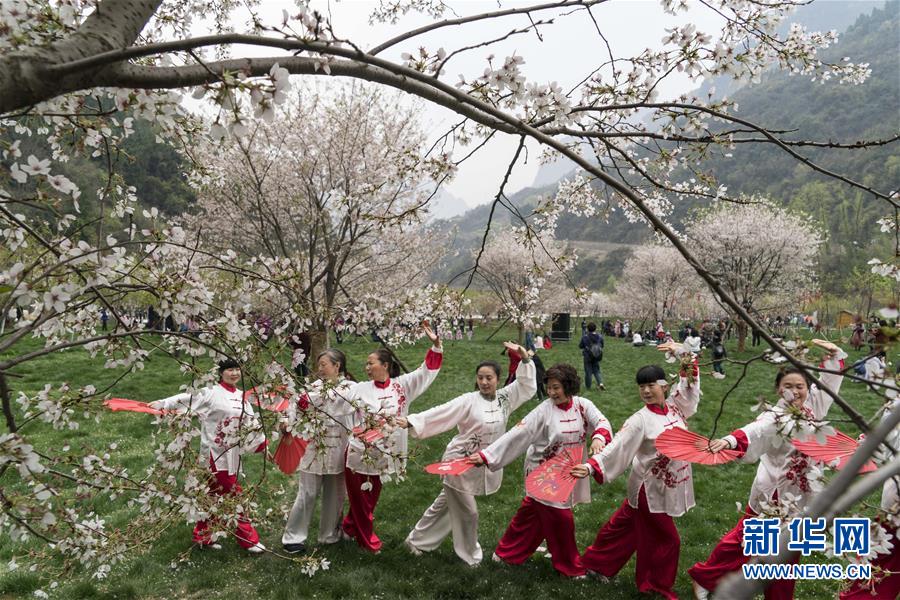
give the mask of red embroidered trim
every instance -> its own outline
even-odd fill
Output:
[[[730,434],[735,438],[737,442],[737,446],[735,450],[739,451],[741,456],[745,454],[749,446],[749,441],[747,436],[745,432],[741,429],[737,429]]]
[[[593,477],[598,484],[604,484],[604,478],[603,473],[600,467],[598,462],[593,458],[588,460],[588,464],[592,467],[593,471]]]

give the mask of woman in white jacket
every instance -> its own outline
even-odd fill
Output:
[[[241,468],[241,455],[250,452],[263,452],[266,447],[266,441],[259,421],[250,403],[245,400],[243,392],[236,387],[241,378],[241,367],[235,360],[225,360],[219,364],[220,380],[218,384],[192,393],[186,392],[149,403],[151,407],[163,410],[190,413],[199,419],[201,430],[201,459],[212,469],[208,494],[216,496],[242,493],[237,478]],[[262,553],[265,549],[259,541],[258,533],[246,517],[241,515],[234,533],[239,545],[253,553]],[[208,519],[202,519],[196,523],[193,533],[193,541],[202,546],[220,550],[221,546],[214,541]]]
[[[759,462],[745,512],[733,529],[724,535],[705,562],[695,564],[688,572],[694,581],[695,596],[705,600],[726,574],[739,570],[750,558],[743,555],[743,521],[761,514],[765,505],[783,506],[789,497],[796,498],[796,509],[803,510],[814,493],[812,474],[818,471],[805,456],[793,447],[789,439],[806,439],[817,425],[822,424],[832,403],[832,397],[811,383],[804,372],[794,367],[785,367],[778,372],[775,384],[780,399],[774,407],[764,411],[752,422],[734,431],[724,438],[712,441],[709,448],[714,452],[729,448],[740,451],[744,462]],[[845,353],[834,344],[825,340],[811,340],[829,354],[819,367],[835,372],[821,374],[820,381],[837,393],[842,383]],[[782,600],[793,598],[795,580],[774,580],[766,589],[765,596],[766,600]]]
[[[573,468],[572,475],[585,478],[590,473],[598,483],[607,484],[630,468],[627,486],[627,498],[598,532],[593,543],[584,552],[582,561],[586,569],[607,578],[615,576],[636,553],[635,578],[638,591],[644,593],[656,592],[667,598],[677,598],[673,590],[676,577],[680,550],[680,537],[673,518],[682,516],[695,505],[691,464],[671,459],[659,453],[655,444],[657,437],[667,430],[675,428],[688,429],[687,422],[697,411],[700,398],[699,367],[694,359],[684,363],[680,373],[679,383],[671,393],[663,369],[655,365],[644,366],[635,373],[639,396],[644,406],[625,421],[613,440],[584,464]],[[678,343],[659,344],[658,350],[684,354],[687,350]]]
[[[591,452],[596,453],[612,440],[610,423],[591,401],[577,395],[580,388],[580,378],[572,365],[560,364],[547,369],[544,379],[549,398],[537,406],[514,427],[482,451],[469,456],[469,461],[497,472],[525,451],[525,470],[526,476],[544,462],[567,450],[583,447],[589,439]],[[494,561],[517,565],[525,562],[536,550],[542,541],[546,540],[554,568],[565,577],[585,577],[585,571],[576,544],[573,513],[572,509],[577,504],[590,502],[590,489],[588,481],[579,481],[565,501],[557,502],[533,498],[528,492],[499,542],[493,557]]]
[[[397,421],[403,427],[408,427],[414,437],[425,439],[457,427],[458,431],[445,450],[442,460],[446,461],[465,457],[486,447],[504,434],[510,414],[531,398],[536,393],[535,366],[524,348],[508,341],[505,347],[523,357],[517,368],[515,382],[498,390],[501,367],[494,361],[483,361],[476,369],[476,391],[464,394],[448,402]],[[451,531],[455,553],[471,567],[482,561],[482,550],[478,542],[478,514],[475,496],[494,494],[499,489],[503,474],[502,470],[472,469],[462,474],[443,477],[443,489],[407,537],[405,543],[414,554],[436,549]]]
[[[381,476],[401,473],[405,467],[408,443],[407,429],[400,428],[390,429],[398,418],[407,416],[410,403],[425,392],[438,375],[443,357],[440,338],[426,325],[424,331],[432,343],[421,366],[415,371],[399,376],[399,367],[393,359],[393,355],[382,348],[370,354],[367,359],[366,371],[371,380],[355,384],[352,389],[364,404],[367,414],[376,415],[388,423],[385,436],[373,443],[366,443],[354,436],[350,438],[345,471],[345,480],[349,503],[349,511],[342,524],[343,533],[355,539],[360,546],[374,553],[379,553],[382,543],[374,531],[374,512],[382,487]]]
[[[297,422],[297,409],[306,412],[304,421],[313,434],[299,465],[299,488],[282,537],[283,549],[289,553],[305,552],[310,522],[320,490],[322,494],[318,540],[322,545],[340,541],[342,512],[345,497],[344,468],[349,436],[356,412],[362,404],[353,392],[353,381],[346,373],[346,356],[339,350],[329,349],[317,355],[316,364],[318,379],[300,399],[288,409],[288,422]]]

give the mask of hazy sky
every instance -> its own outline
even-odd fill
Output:
[[[456,56],[445,67],[444,82],[455,83],[461,73],[469,79],[483,72],[488,54],[496,55],[495,65],[513,53],[526,59],[522,69],[527,80],[542,83],[557,82],[567,92],[607,58],[607,50],[592,21],[583,10],[541,28],[541,39],[533,33],[516,35],[502,42]],[[592,9],[598,24],[617,58],[635,55],[646,47],[659,48],[666,28],[692,21],[699,30],[715,35],[722,21],[714,12],[701,6],[676,17],[664,14],[657,0],[622,0],[600,5]],[[517,138],[498,134],[475,158],[464,163],[448,190],[471,206],[485,202],[494,196],[515,150]],[[369,0],[314,0],[312,6],[326,14],[330,12],[337,35],[352,40],[363,48],[369,48],[397,34],[430,22],[429,17],[413,14],[401,18],[399,25],[369,24],[369,15],[377,3]],[[382,54],[386,58],[397,61],[403,52],[415,53],[420,45],[432,50],[442,47],[447,51],[503,36],[512,29],[528,26],[527,16],[517,15],[453,28],[444,28],[399,44]],[[460,118],[447,109],[426,103],[422,107],[423,120],[433,140]],[[530,185],[538,169],[540,155],[536,145],[531,145],[527,163],[519,165],[514,171],[507,189],[508,194]],[[498,9],[497,2],[466,0],[447,3],[460,17]],[[660,85],[661,97],[670,97],[695,88],[700,84],[676,75]],[[263,14],[267,22],[280,22],[282,10],[297,11],[291,0],[263,0]],[[272,50],[249,48],[234,51],[234,56],[270,54]],[[545,11],[534,16],[549,18],[556,11]],[[526,4],[522,2],[506,2],[503,7]],[[423,102],[410,96],[409,102]],[[327,80],[319,79],[319,85],[327,84]]]

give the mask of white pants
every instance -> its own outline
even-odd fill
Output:
[[[405,540],[408,544],[422,551],[431,551],[437,548],[448,534],[452,534],[454,551],[465,562],[470,565],[478,565],[482,559],[482,550],[477,539],[478,515],[475,497],[444,486],[442,490],[431,506],[426,511]]]
[[[341,532],[340,528],[343,506],[346,492],[343,473],[330,475],[319,475],[300,471],[299,476],[299,488],[282,537],[282,544],[304,543],[308,536],[309,527],[314,510],[317,497],[321,488],[322,497],[318,538],[319,543],[335,543],[341,539]]]

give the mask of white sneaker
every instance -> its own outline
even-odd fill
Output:
[[[541,552],[546,553],[548,549],[546,543],[541,543],[535,550],[535,552]]]
[[[266,552],[266,547],[260,542],[248,548],[247,547],[247,551],[252,554],[260,554]]]
[[[703,587],[698,583],[696,581],[692,581],[694,596],[696,600],[710,600],[710,591]]]
[[[220,550],[222,549],[222,545],[218,543],[212,543],[210,544],[201,544],[198,546],[202,549],[215,550]]]
[[[587,568],[587,575],[593,577],[603,584],[609,584],[611,580],[610,578],[596,571]]]
[[[404,539],[404,544],[408,551],[415,556],[421,556],[423,553],[423,551],[413,545],[409,538]]]
[[[496,563],[505,564],[506,564],[496,553],[492,553],[492,561]]]

